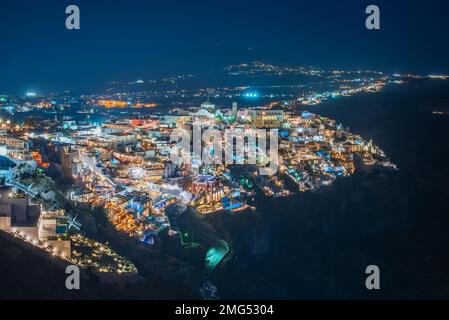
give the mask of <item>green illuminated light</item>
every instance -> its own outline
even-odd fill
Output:
[[[212,271],[215,269],[228,253],[229,253],[230,249],[228,245],[225,241],[221,241],[219,246],[214,247],[210,248],[206,254],[205,261],[207,270]]]

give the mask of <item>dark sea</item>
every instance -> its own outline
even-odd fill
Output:
[[[232,247],[232,254],[214,272],[212,279],[219,289],[220,297],[226,299],[350,299],[384,299],[449,298],[449,81],[421,80],[406,85],[390,87],[379,93],[359,95],[330,102],[317,106],[308,107],[308,111],[331,117],[367,139],[373,139],[399,167],[399,172],[360,173],[339,180],[331,187],[319,193],[306,193],[282,199],[258,199],[258,212],[235,216],[223,214],[208,217],[208,221]],[[366,269],[370,265],[377,265],[380,269],[381,289],[372,291],[365,289]]]

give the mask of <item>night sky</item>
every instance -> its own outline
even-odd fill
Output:
[[[83,89],[111,81],[144,79],[200,70],[205,56],[223,66],[238,59],[237,51],[251,49],[251,56],[265,62],[286,65],[313,65],[325,68],[368,68],[391,72],[449,72],[449,0],[375,0],[371,1],[351,0],[338,1],[332,0],[295,1],[277,0],[249,1],[219,0],[198,1],[114,0],[73,0],[37,1],[11,0],[0,2],[0,94],[19,93],[31,88],[42,92],[52,90]],[[381,31],[368,31],[365,27],[365,7],[370,4],[379,5],[381,12]],[[68,31],[65,27],[65,7],[71,4],[79,5],[81,12],[81,30]]]

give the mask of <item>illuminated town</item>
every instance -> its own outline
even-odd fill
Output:
[[[178,238],[185,243],[188,236],[183,235],[166,213],[166,209],[174,204],[181,208],[193,208],[202,216],[224,211],[233,214],[257,210],[254,199],[257,192],[269,197],[287,197],[295,193],[319,191],[331,185],[337,179],[351,175],[357,170],[369,171],[378,168],[385,170],[398,170],[380,147],[356,134],[337,121],[309,111],[296,111],[295,106],[312,106],[325,100],[354,95],[360,92],[377,92],[387,85],[396,85],[417,77],[412,75],[386,75],[372,71],[362,72],[325,71],[305,68],[281,68],[260,63],[231,66],[225,69],[230,75],[266,73],[281,74],[285,73],[304,74],[325,78],[333,91],[314,91],[308,88],[292,101],[284,93],[259,95],[258,90],[253,88],[222,88],[176,93],[202,102],[181,108],[174,106],[167,111],[158,110],[144,114],[119,115],[97,123],[90,119],[91,115],[117,109],[156,108],[161,102],[154,98],[156,93],[120,94],[74,97],[43,97],[29,91],[25,97],[1,96],[0,105],[8,116],[1,120],[0,152],[2,161],[3,194],[1,200],[0,222],[1,229],[53,255],[83,267],[116,274],[134,274],[138,272],[132,263],[114,252],[108,245],[83,236],[82,224],[78,222],[76,209],[68,213],[63,209],[68,202],[76,208],[100,209],[117,231],[122,232],[148,246],[154,245],[163,236]],[[172,163],[170,156],[176,146],[170,136],[178,129],[186,130],[191,135],[195,123],[201,123],[202,129],[211,128],[223,131],[231,129],[243,132],[254,129],[276,130],[279,156],[276,171],[269,175],[259,175],[260,162],[252,164],[247,160],[230,164],[219,163],[205,164],[201,160],[182,164]],[[55,121],[29,117],[22,122],[14,121],[14,113],[26,113],[32,110],[44,110],[55,114]],[[215,268],[229,251],[226,243],[220,248],[212,248],[205,259],[210,269]],[[271,99],[267,104],[240,108],[233,99],[242,98],[257,101],[265,97]],[[62,189],[47,173],[56,167],[59,176],[70,181],[70,187]],[[76,120],[69,116],[57,117],[60,112],[75,109],[78,114],[86,116],[86,120]],[[224,95],[230,103],[219,107],[210,101]],[[172,83],[194,77],[190,75],[161,80]],[[142,85],[146,81],[140,80],[129,85]],[[21,211],[15,208],[17,202],[23,203]],[[172,100],[172,94],[158,93]],[[202,141],[203,147],[207,147],[207,141]]]
[[[298,311],[297,300],[440,300],[449,298],[449,216],[446,209],[449,192],[449,80],[448,1],[380,0],[370,4],[363,1],[155,1],[16,1],[2,1],[0,21],[0,300],[109,300],[115,305],[108,309],[129,312],[135,308],[120,308],[118,302],[136,300],[154,317],[162,309],[162,318],[231,318],[238,315],[286,317],[283,300],[290,301],[293,313]],[[83,315],[83,310],[56,303],[67,310]]]
[[[399,170],[378,145],[351,131],[337,120],[313,112],[314,105],[362,93],[373,94],[388,86],[398,86],[417,79],[448,80],[448,76],[387,75],[381,72],[365,71],[325,71],[315,68],[284,68],[256,62],[227,67],[223,71],[231,77],[262,74],[271,76],[306,75],[322,80],[306,85],[279,87],[237,87],[156,91],[141,88],[136,90],[135,86],[155,85],[158,80],[139,80],[125,84],[113,83],[107,94],[77,96],[66,94],[42,96],[30,90],[25,96],[1,96],[0,151],[2,188],[0,202],[0,229],[13,237],[38,248],[52,257],[99,273],[120,276],[136,275],[140,272],[129,259],[116,253],[109,243],[91,238],[82,223],[85,212],[96,212],[122,234],[150,249],[167,238],[177,241],[186,249],[199,247],[191,233],[183,231],[177,226],[177,217],[188,209],[203,217],[223,212],[231,216],[258,212],[256,196],[285,199],[299,193],[320,192],[333,185],[335,181],[359,172],[369,173],[375,170],[394,171]],[[225,145],[229,140],[225,135],[213,144],[207,139],[189,142],[188,149],[181,151],[173,135],[181,129],[191,138],[199,124],[201,132],[208,130],[241,132],[245,138],[240,146],[232,144],[231,162],[218,161],[204,162],[204,156],[213,160],[221,157],[214,148]],[[225,240],[220,240],[205,250],[204,267],[211,273],[233,250]],[[275,134],[276,144],[264,151],[250,137],[253,130],[265,130]],[[162,83],[177,86],[195,76],[190,75],[161,79]],[[275,162],[268,156],[275,147],[277,152],[275,171],[262,175],[260,170]],[[182,152],[193,158],[191,162],[175,163],[171,157]],[[195,147],[200,146],[200,157],[195,159]],[[237,101],[246,105],[242,108]]]

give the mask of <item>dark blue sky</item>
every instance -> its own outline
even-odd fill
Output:
[[[386,71],[449,72],[449,0],[374,0],[370,1],[354,0],[274,0],[207,0],[174,1],[138,0],[53,0],[12,0],[2,1],[0,11],[0,93],[23,93],[28,87],[40,91],[52,90],[81,89],[116,80],[147,79],[158,76],[202,69],[212,59],[217,66],[238,61],[238,49],[253,48],[251,58],[287,65],[314,65],[322,67],[359,68],[372,68]],[[365,29],[365,9],[368,4],[378,4],[381,10],[381,31],[369,31]],[[76,3],[81,9],[81,31],[65,30],[65,6]]]

